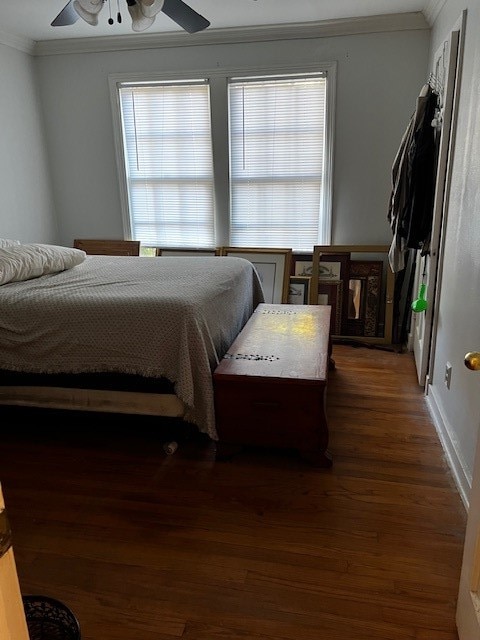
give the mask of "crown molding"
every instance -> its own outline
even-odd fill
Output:
[[[433,25],[441,10],[445,4],[447,0],[429,0],[427,5],[423,11],[423,12],[428,23],[431,27]]]
[[[36,45],[35,41],[31,40],[27,38],[7,33],[0,31],[0,44],[2,44],[21,51],[30,54],[34,54]]]
[[[271,25],[243,28],[212,29],[193,34],[181,33],[160,33],[53,40],[36,42],[34,54],[38,56],[151,49],[171,47],[237,43],[328,37],[381,32],[430,29],[422,12],[405,13],[394,14],[283,25]]]

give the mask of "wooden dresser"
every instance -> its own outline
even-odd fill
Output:
[[[330,363],[330,306],[311,305],[260,304],[213,373],[215,399],[216,425],[219,440],[219,452],[225,444],[264,446],[276,448],[292,448],[298,450],[304,458],[319,466],[327,467],[332,464],[328,450],[328,430],[325,406],[328,372]]]

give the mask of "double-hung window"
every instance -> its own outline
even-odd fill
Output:
[[[329,218],[325,209],[325,174],[326,78],[321,74],[315,75],[232,79],[229,84],[230,158],[230,241],[233,246],[291,247],[297,250],[311,251],[314,244],[329,244]]]
[[[127,188],[131,237],[147,245],[201,247],[215,246],[214,219],[214,191],[209,89],[207,81],[125,85],[119,87],[119,96],[122,120],[125,179]]]
[[[122,135],[121,163],[124,188],[126,235],[149,246],[197,248],[222,246],[255,247],[284,247],[299,251],[311,251],[314,244],[330,244],[331,212],[331,123],[332,87],[330,71],[248,76],[215,72],[213,80],[202,78],[197,80],[122,82],[116,84]]]

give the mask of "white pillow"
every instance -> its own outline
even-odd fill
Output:
[[[21,244],[0,248],[0,285],[12,282],[22,281],[66,270],[82,263],[86,257],[86,253],[82,250],[61,246],[31,243],[33,244]]]
[[[6,239],[0,238],[0,248],[8,247],[18,245],[21,243],[17,240]]]

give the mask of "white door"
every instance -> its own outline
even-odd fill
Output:
[[[457,626],[460,640],[480,640],[480,437],[477,443],[477,447],[474,466],[464,549],[457,607]],[[480,354],[478,354],[477,364],[478,369],[471,374],[478,377],[478,387],[480,392]]]
[[[412,295],[414,300],[423,280],[426,285],[427,310],[420,313],[412,313],[413,348],[419,384],[425,386],[428,374],[430,380],[432,375],[430,356],[432,352],[435,335],[435,306],[441,284],[440,280],[442,264],[442,232],[446,223],[445,206],[448,202],[451,175],[452,159],[450,151],[453,147],[458,99],[458,87],[460,74],[465,16],[464,12],[447,39],[436,52],[432,77],[432,83],[438,92],[441,109],[441,123],[436,185],[435,190],[432,231],[430,254],[422,259],[418,251],[414,288]]]
[[[8,524],[2,492],[0,487],[0,636],[1,640],[28,640],[29,637],[15,563]]]

